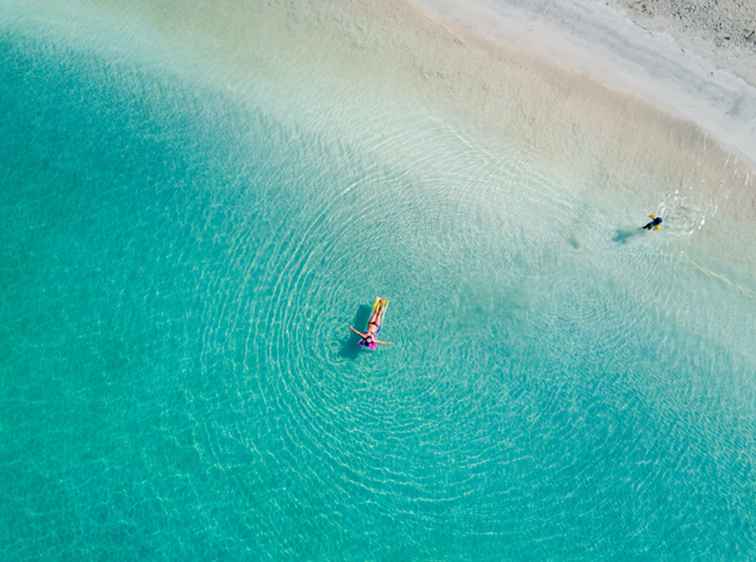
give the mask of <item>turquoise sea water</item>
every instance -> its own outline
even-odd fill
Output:
[[[637,236],[609,203],[591,203],[512,146],[495,160],[495,183],[474,183],[448,154],[425,158],[449,160],[446,174],[408,160],[407,168],[377,162],[358,145],[330,141],[316,130],[284,122],[264,106],[238,106],[221,94],[132,62],[109,59],[56,42],[5,32],[0,37],[0,197],[2,304],[0,308],[0,499],[0,546],[5,560],[748,560],[754,558],[754,358],[748,326],[756,307],[750,293],[702,274],[680,255],[681,236]],[[375,354],[359,353],[346,325],[365,325],[369,303],[378,293],[392,299],[382,336],[396,344]],[[437,127],[438,119],[414,118],[412,127]]]

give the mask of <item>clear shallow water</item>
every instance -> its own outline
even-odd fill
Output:
[[[224,97],[130,65],[5,34],[0,55],[0,106],[9,110],[0,125],[3,303],[0,432],[0,540],[7,560],[154,559],[386,560],[749,559],[753,554],[753,352],[742,345],[754,301],[690,267],[675,244],[679,236],[614,238],[626,225],[621,213],[578,189],[569,191],[530,154],[506,145],[493,161],[475,151],[433,114],[392,117],[393,137],[378,129],[390,116],[377,114],[361,145],[334,141],[312,129],[275,118],[266,109],[235,106]],[[358,353],[345,326],[365,323],[367,306],[377,293],[392,298],[383,334],[397,345],[376,354]],[[411,147],[424,140],[437,143],[429,154],[407,151],[388,166],[364,146]]]

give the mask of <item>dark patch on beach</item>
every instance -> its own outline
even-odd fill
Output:
[[[566,239],[566,240],[569,245],[570,246],[574,249],[580,249],[580,244],[576,237],[572,236],[571,236]]]

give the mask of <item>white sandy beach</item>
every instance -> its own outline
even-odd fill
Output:
[[[245,64],[259,59],[263,40],[270,41],[266,59],[269,64],[278,58],[279,44],[293,38],[301,47],[279,55],[283,57],[298,53],[302,60],[291,62],[330,63],[338,67],[333,74],[345,76],[353,69],[372,63],[387,70],[375,77],[386,80],[389,72],[402,79],[401,70],[409,66],[427,78],[460,79],[464,84],[446,84],[446,89],[472,91],[478,85],[485,89],[513,79],[513,67],[547,65],[551,82],[570,78],[553,74],[561,70],[596,83],[612,92],[627,94],[670,115],[694,123],[728,149],[756,161],[756,33],[748,39],[748,27],[756,25],[756,7],[742,9],[732,17],[744,18],[742,40],[723,43],[707,37],[699,21],[714,18],[715,12],[737,2],[724,2],[718,9],[705,2],[676,2],[698,7],[697,27],[675,28],[662,8],[670,2],[647,2],[642,12],[638,2],[593,2],[589,0],[532,1],[518,0],[406,0],[333,2],[329,1],[219,2],[195,11],[184,10],[182,2],[169,1],[153,7],[115,1],[99,3],[95,10],[87,3],[37,3],[49,13],[58,6],[72,28],[102,23],[109,14],[134,47],[142,40],[146,49],[155,48],[156,37],[163,37],[169,50],[175,40],[194,35],[196,50],[173,53],[178,60],[223,59],[226,64]],[[314,44],[333,47],[331,61],[311,48]],[[34,20],[34,1],[18,10],[19,14]],[[481,100],[471,96],[466,109],[476,111]],[[638,13],[646,14],[655,7],[654,18],[639,19]],[[150,25],[138,28],[130,18],[147,21]],[[77,23],[78,11],[87,11],[89,18]],[[521,79],[534,75],[531,67],[517,77]],[[156,32],[147,40],[145,32]],[[182,18],[171,17],[181,11]]]
[[[644,21],[633,20],[616,6],[584,0],[565,0],[558,2],[525,2],[521,0],[481,0],[471,3],[461,3],[454,0],[419,0],[419,4],[469,33],[481,35],[504,49],[514,50],[539,58],[545,62],[584,76],[612,90],[632,95],[670,114],[697,124],[733,150],[756,160],[756,45],[733,48],[702,39],[706,31],[696,27],[675,33],[672,24],[660,18]],[[705,9],[714,17],[715,8],[710,6]],[[756,4],[751,11],[756,19]],[[633,7],[639,2],[626,2]],[[747,28],[741,36],[747,37]]]
[[[278,118],[356,147],[365,154],[427,179],[451,160],[442,154],[469,159],[465,173],[475,174],[474,162],[495,160],[507,144],[516,145],[563,176],[566,190],[579,191],[584,180],[602,188],[584,196],[595,202],[627,207],[627,219],[650,209],[676,213],[682,234],[704,233],[716,250],[725,252],[734,233],[710,228],[716,217],[729,217],[747,234],[756,218],[754,183],[756,152],[756,89],[746,61],[756,59],[747,42],[733,49],[692,49],[692,44],[707,44],[704,36],[689,33],[691,45],[679,43],[687,31],[678,29],[675,36],[640,24],[617,3],[610,5],[579,0],[528,2],[513,0],[393,0],[351,2],[326,1],[250,3],[223,1],[189,12],[180,1],[163,2],[159,6],[119,2],[61,4],[56,34],[77,33],[82,25],[92,27],[91,39],[100,49],[119,50],[118,41],[127,42],[131,52],[142,52],[146,62],[219,90],[241,102],[263,107]],[[17,9],[19,21],[34,22],[36,9],[32,1]],[[407,118],[423,125],[413,129]],[[731,68],[721,65],[731,57]]]

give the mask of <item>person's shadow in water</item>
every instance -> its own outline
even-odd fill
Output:
[[[361,351],[361,349],[358,344],[360,338],[355,334],[346,326],[348,333],[344,338],[339,353],[340,357],[353,360],[357,358]],[[351,325],[359,330],[363,330],[370,318],[372,311],[372,307],[368,305],[359,305]]]
[[[642,229],[636,228],[622,228],[616,230],[615,234],[612,239],[615,243],[624,245],[628,242],[644,232]]]

